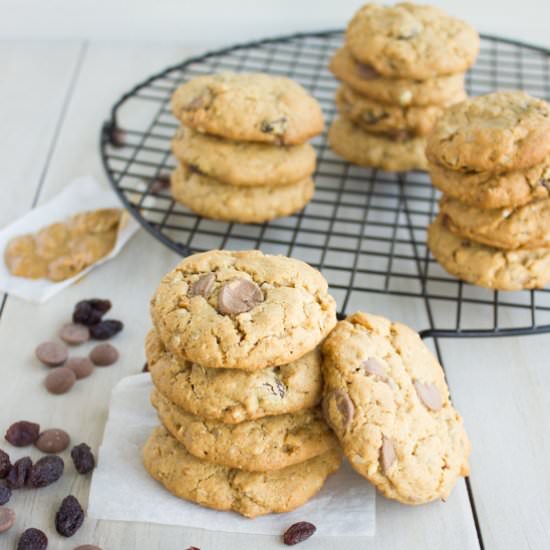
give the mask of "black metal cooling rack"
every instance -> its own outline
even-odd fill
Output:
[[[334,155],[327,146],[326,133],[312,141],[318,153],[315,197],[302,213],[261,225],[246,225],[209,220],[196,215],[172,200],[165,184],[166,178],[175,165],[170,149],[170,140],[179,124],[169,111],[169,100],[176,87],[195,76],[222,71],[258,71],[287,76],[301,83],[322,105],[328,127],[335,114],[334,95],[338,84],[327,69],[330,56],[344,39],[341,30],[306,34],[299,34],[245,44],[205,54],[168,68],[136,86],[117,101],[101,133],[101,156],[112,186],[124,204],[143,227],[163,243],[182,255],[214,248],[241,249],[259,248],[266,252],[298,257],[321,269],[328,280],[342,313],[368,306],[375,295],[389,294],[423,304],[429,327],[421,331],[423,337],[472,337],[517,335],[550,332],[550,291],[497,292],[475,287],[446,274],[430,255],[426,245],[426,228],[437,212],[438,193],[430,184],[427,174],[420,172],[393,174],[351,165]],[[536,96],[550,99],[550,51],[514,41],[483,35],[480,56],[465,80],[469,94],[476,95],[504,88],[523,89]]]

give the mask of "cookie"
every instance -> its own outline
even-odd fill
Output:
[[[340,117],[331,125],[328,135],[329,143],[333,151],[351,163],[396,172],[412,170],[424,170],[428,167],[424,152],[426,140],[422,137],[416,137],[402,141],[381,135],[369,134],[345,118]]]
[[[448,497],[458,478],[467,474],[470,445],[461,417],[451,404],[442,368],[416,332],[404,325],[392,322],[382,317],[358,312],[339,322],[322,347],[325,384],[324,408],[326,417],[340,441],[347,457],[354,469],[371,482],[386,496],[407,504],[420,504]]]
[[[336,96],[336,103],[339,113],[367,132],[378,134],[403,134],[409,139],[415,136],[425,136],[430,133],[438,119],[446,107],[436,105],[419,107],[413,106],[404,107],[377,102],[359,94],[349,87],[344,85],[338,89]],[[461,92],[454,100],[450,100],[450,104],[463,100],[466,92]]]
[[[516,290],[541,288],[550,282],[550,248],[523,249],[506,251],[475,242],[454,234],[446,225],[443,215],[439,215],[429,228],[428,233],[428,246],[434,257],[447,272],[467,282],[484,287],[499,290]]]
[[[196,171],[188,165],[180,164],[172,174],[171,179],[171,193],[175,201],[179,202],[197,214],[206,218],[243,223],[263,223],[277,218],[289,216],[303,209],[312,198],[314,191],[314,183],[310,177],[297,182],[278,186],[239,187],[224,183]]]
[[[349,23],[346,34],[347,45],[353,57],[362,63],[370,65],[379,73],[388,77],[416,79],[427,79],[466,71],[474,62],[478,54],[480,41],[478,33],[468,24],[447,14],[434,6],[401,3],[390,7],[374,4],[365,4],[355,15]]]
[[[201,133],[182,127],[178,131],[172,142],[172,150],[175,156],[186,164],[193,166],[200,172],[220,181],[238,186],[278,186],[304,180],[314,172],[316,163],[316,152],[310,144],[278,147],[268,144],[232,141]]]
[[[487,209],[520,206],[529,202],[550,197],[550,156],[542,162],[526,169],[495,174],[490,172],[458,172],[444,168],[436,164],[429,163],[428,169],[430,173],[432,184],[446,194],[474,207]]]
[[[192,361],[209,368],[234,368],[252,371],[263,368],[284,365],[298,359],[315,348],[335,324],[335,301],[328,293],[328,285],[321,273],[302,261],[282,256],[265,255],[259,251],[214,251],[189,256],[163,278],[152,300],[151,311],[153,322],[164,345],[179,359]]]
[[[521,91],[497,92],[472,98],[449,108],[439,120],[427,143],[426,155],[431,162],[456,171],[488,171],[496,173],[521,170],[542,162],[550,156],[550,104],[542,100],[534,98]]]
[[[452,99],[464,94],[464,74],[460,73],[435,77],[425,80],[416,80],[400,78],[386,78],[379,74],[370,66],[359,63],[352,57],[347,47],[342,47],[336,51],[330,61],[329,68],[336,78],[342,81],[359,93],[376,101],[392,105],[409,106],[423,106],[448,104]]]
[[[338,450],[333,449],[302,463],[268,473],[262,472],[248,472],[206,462],[191,455],[162,426],[154,429],[142,452],[143,460],[146,470],[170,492],[180,498],[217,510],[232,510],[250,518],[270,513],[279,513],[293,510],[311,499],[322,487],[327,477],[339,468],[341,460]]]
[[[508,207],[496,209],[480,209],[464,204],[457,200],[449,197],[443,197],[440,201],[440,211],[445,216],[447,227],[455,234],[492,247],[506,249],[550,247],[550,199],[545,199],[533,202],[517,207]]]
[[[303,87],[288,78],[259,73],[227,73],[199,76],[179,87],[173,95],[171,104],[173,115],[185,125],[203,133],[208,133],[234,140],[263,142],[281,145],[301,144],[322,132],[324,123],[320,105]]]
[[[303,462],[337,447],[337,442],[318,409],[308,409],[297,413],[265,417],[258,420],[247,421],[237,424],[227,424],[213,420],[207,420],[186,412],[172,403],[155,390],[150,398],[164,427],[194,456],[209,462],[248,471],[267,472],[283,468]]]
[[[164,396],[186,412],[211,420],[232,424],[261,418],[270,415],[281,415],[287,413],[292,413],[316,406],[320,402],[322,391],[322,384],[319,348],[314,349],[293,362],[283,366],[262,369],[252,372],[220,368],[211,369],[186,361],[178,360],[167,351],[155,332],[151,330],[146,339],[146,356],[153,383]]]

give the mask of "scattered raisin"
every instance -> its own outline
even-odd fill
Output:
[[[191,546],[186,549],[188,550],[200,550],[199,548],[194,546]]]
[[[5,435],[5,439],[11,444],[17,447],[24,447],[33,444],[38,439],[40,432],[40,427],[38,424],[26,421],[21,421],[13,424],[9,427]]]
[[[63,536],[70,537],[74,535],[81,526],[84,520],[84,512],[78,500],[74,496],[70,495],[63,499],[60,507],[55,516],[55,526],[58,533]]]
[[[100,322],[90,327],[90,334],[93,339],[100,340],[105,340],[111,338],[123,329],[123,323],[120,321],[112,319],[107,319]]]
[[[143,367],[142,369],[142,373],[150,372],[149,371],[149,367],[147,362],[146,362]]]
[[[94,325],[100,322],[103,316],[111,307],[111,303],[109,300],[95,299],[90,299],[88,300],[83,300],[77,303],[74,309],[73,316],[73,322],[82,324],[88,326]]]
[[[64,462],[59,456],[45,456],[37,461],[32,467],[29,474],[27,482],[30,487],[39,488],[45,487],[55,482],[62,476],[64,469]]]
[[[93,454],[89,446],[84,443],[82,443],[72,448],[71,452],[71,456],[76,469],[80,474],[86,474],[93,470],[95,466],[95,459]]]
[[[303,521],[294,524],[284,533],[283,540],[284,544],[289,545],[294,545],[299,543],[307,539],[313,535],[316,531],[316,527],[311,523]]]
[[[10,488],[5,486],[0,486],[0,506],[4,505],[9,502],[10,498],[11,498],[12,492]]]
[[[23,457],[15,462],[12,467],[6,479],[7,486],[12,489],[20,489],[25,486],[29,476],[30,471],[32,467],[32,462],[30,457]]]
[[[0,479],[4,479],[8,474],[11,469],[11,462],[8,454],[4,451],[0,449]]]
[[[48,539],[46,535],[41,530],[34,528],[29,528],[23,532],[20,538],[17,546],[17,550],[46,550],[48,545]]]

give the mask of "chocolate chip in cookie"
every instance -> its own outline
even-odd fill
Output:
[[[189,297],[199,296],[208,297],[212,291],[215,280],[215,276],[213,273],[209,273],[202,276],[196,281],[191,285],[189,292]]]
[[[395,449],[393,443],[388,437],[382,436],[382,445],[380,451],[380,462],[384,473],[387,474],[396,459]]]
[[[257,284],[247,279],[236,279],[227,283],[221,287],[218,297],[218,311],[223,314],[239,314],[249,311],[264,301],[263,293]]]

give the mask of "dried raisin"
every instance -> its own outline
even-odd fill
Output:
[[[307,539],[313,535],[317,528],[311,523],[303,521],[294,524],[284,533],[283,540],[284,544],[289,545],[294,545],[299,543]]]
[[[76,469],[80,474],[86,474],[93,470],[95,466],[95,459],[93,454],[89,446],[84,443],[82,443],[72,448],[71,452],[71,456]]]
[[[23,532],[20,538],[17,546],[17,550],[46,550],[48,545],[48,539],[46,535],[41,530],[33,528],[29,528]]]
[[[5,486],[0,486],[0,506],[4,505],[9,502],[10,498],[11,498],[12,492],[10,488]]]
[[[93,339],[100,340],[105,340],[111,338],[123,329],[123,323],[120,321],[112,319],[106,319],[108,320],[103,320],[96,324],[90,327],[90,334]]]
[[[38,439],[40,432],[40,426],[36,423],[25,421],[20,421],[11,425],[8,429],[5,435],[5,439],[11,444],[17,447],[24,447],[33,444]]]
[[[67,537],[73,536],[81,526],[84,520],[84,512],[78,500],[74,496],[70,495],[63,499],[60,507],[55,516],[55,524],[57,532],[61,535]]]
[[[30,487],[39,488],[45,487],[55,482],[62,476],[64,469],[64,462],[59,456],[45,456],[37,461],[32,467],[29,474],[27,482]]]
[[[73,322],[89,326],[95,325],[100,322],[103,316],[111,307],[111,303],[109,300],[95,299],[91,299],[87,300],[83,300],[77,303],[74,309],[73,316]]]
[[[11,462],[8,454],[4,451],[0,449],[0,479],[4,479],[8,474],[11,469]]]
[[[6,479],[6,483],[9,488],[14,489],[20,489],[25,486],[28,479],[29,474],[32,467],[32,462],[30,457],[23,457],[15,462],[12,467]]]

